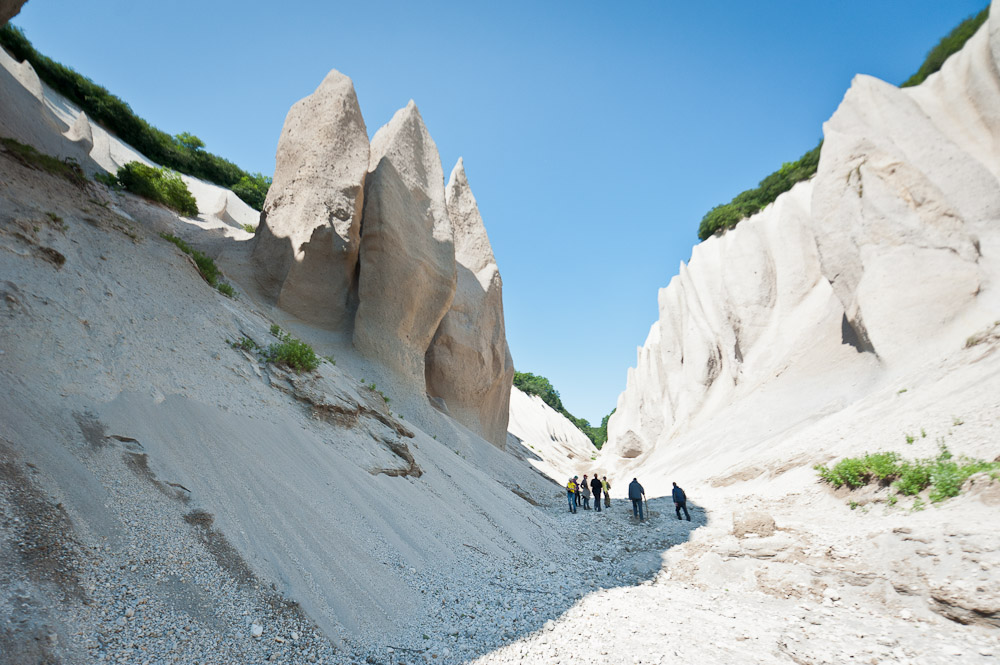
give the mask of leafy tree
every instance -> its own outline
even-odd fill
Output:
[[[939,70],[950,56],[961,49],[964,45],[987,20],[990,7],[986,7],[979,13],[966,19],[957,26],[936,45],[928,54],[918,71],[903,83],[899,87],[908,87],[919,85],[929,76]]]
[[[183,132],[174,136],[176,141],[183,147],[189,150],[194,151],[204,148],[205,146],[204,142],[198,137],[187,132]]]

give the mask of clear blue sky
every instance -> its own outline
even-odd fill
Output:
[[[40,51],[92,78],[129,103],[137,113],[167,133],[193,132],[213,151],[251,171],[272,172],[278,136],[288,107],[313,90],[332,67],[353,78],[370,135],[413,97],[440,150],[446,175],[462,155],[503,275],[508,337],[517,369],[550,377],[570,412],[596,422],[614,406],[636,354],[657,314],[656,295],[690,256],[701,215],[811,148],[857,72],[900,83],[917,69],[929,49],[959,21],[986,6],[984,0],[846,0],[839,2],[498,2],[313,2],[253,3],[229,1],[170,2],[30,0],[15,20]]]

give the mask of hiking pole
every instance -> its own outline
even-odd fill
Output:
[[[646,518],[648,521],[651,517],[651,513],[649,511],[648,505],[648,501],[646,499],[645,495],[643,495],[643,501],[645,506],[646,514]]]

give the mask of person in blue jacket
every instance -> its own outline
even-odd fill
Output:
[[[644,496],[644,489],[637,479],[633,477],[633,481],[629,484],[628,493],[629,499],[632,501],[634,517],[638,517],[640,521],[644,519],[642,500]]]
[[[677,519],[681,521],[681,510],[683,510],[686,517],[687,521],[691,521],[690,515],[686,506],[686,496],[684,491],[674,481],[673,486],[672,495],[676,510]]]

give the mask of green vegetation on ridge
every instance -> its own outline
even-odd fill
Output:
[[[547,378],[529,373],[515,372],[513,385],[526,394],[535,395],[539,397],[550,407],[565,417],[590,439],[596,448],[600,449],[607,440],[607,424],[614,410],[603,418],[600,427],[592,427],[587,419],[575,417],[567,411],[561,401],[559,393]]]
[[[152,167],[134,160],[120,167],[114,180],[125,190],[163,204],[189,217],[198,216],[197,202],[180,176],[175,172],[162,168]],[[100,181],[107,184],[112,180],[107,176],[103,176]]]
[[[794,162],[784,163],[780,169],[764,178],[757,187],[740,193],[729,202],[712,208],[702,219],[698,231],[699,241],[733,228],[740,222],[758,212],[777,199],[779,195],[790,190],[796,183],[811,178],[817,171],[822,140],[818,145]],[[908,87],[917,85],[941,68],[948,57],[961,49],[967,41],[988,18],[988,6],[978,14],[966,19],[955,28],[930,51],[918,71],[899,87]]]
[[[229,188],[243,200],[260,211],[272,179],[259,173],[250,174],[229,161],[204,150],[204,144],[198,137],[186,132],[172,136],[154,127],[134,113],[127,103],[79,73],[37,52],[20,29],[8,23],[0,28],[0,45],[10,52],[16,59],[29,62],[43,81],[85,111],[90,118],[153,161],[171,169]]]

